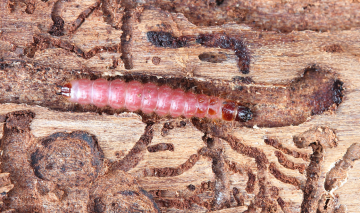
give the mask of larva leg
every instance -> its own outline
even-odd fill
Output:
[[[201,118],[205,117],[206,115],[207,117],[207,113],[209,106],[209,97],[205,95],[199,95],[197,96],[198,102],[198,106],[195,116]]]
[[[208,111],[208,117],[214,119],[220,119],[222,115],[222,109],[221,111],[222,105],[223,100],[217,97],[212,96],[209,100]]]

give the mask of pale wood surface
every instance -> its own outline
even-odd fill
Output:
[[[182,14],[172,14],[158,9],[146,10],[139,9],[141,16],[133,22],[132,46],[131,50],[134,67],[127,71],[120,59],[118,68],[110,69],[114,58],[119,58],[122,53],[100,53],[89,59],[80,58],[73,53],[60,48],[54,48],[37,51],[34,58],[21,57],[27,64],[37,63],[54,68],[80,71],[84,69],[94,70],[105,76],[121,75],[125,73],[140,73],[163,76],[193,77],[199,80],[230,80],[236,76],[245,76],[239,73],[235,56],[232,50],[226,50],[215,48],[207,48],[196,45],[186,48],[175,49],[154,47],[147,41],[146,32],[153,30],[162,30],[157,26],[163,23],[177,36],[191,35],[209,32],[224,32],[231,34],[244,35],[244,40],[251,52],[252,57],[250,77],[257,83],[275,84],[288,82],[302,74],[304,68],[313,64],[335,72],[346,88],[343,102],[334,113],[326,113],[312,117],[306,122],[297,126],[291,126],[272,128],[232,128],[232,135],[244,139],[244,144],[258,148],[265,153],[270,162],[274,162],[283,173],[297,178],[301,181],[306,181],[306,176],[295,170],[286,169],[279,164],[274,154],[276,149],[263,143],[265,138],[276,138],[288,148],[302,152],[312,153],[311,147],[305,150],[296,148],[292,140],[294,136],[317,126],[329,127],[335,131],[338,141],[337,148],[326,149],[319,185],[323,183],[326,174],[345,153],[351,144],[359,142],[360,134],[360,29],[330,32],[303,31],[286,34],[254,31],[246,25],[230,24],[214,27],[198,27],[188,22]],[[30,109],[37,115],[31,124],[32,134],[38,138],[44,137],[56,132],[82,130],[86,131],[96,136],[107,159],[114,162],[126,155],[144,132],[145,125],[138,114],[128,113],[117,115],[101,115],[94,113],[75,113],[50,110],[44,107],[10,104],[1,104],[0,109],[1,114],[22,109]],[[177,191],[184,190],[189,184],[198,185],[205,181],[214,180],[210,158],[203,157],[189,170],[178,176],[172,177],[142,177],[141,172],[144,168],[163,167],[176,167],[188,160],[190,156],[205,146],[201,138],[203,134],[192,125],[190,121],[186,120],[186,127],[172,129],[165,137],[161,135],[162,125],[169,120],[165,118],[154,125],[154,138],[151,145],[159,143],[172,143],[175,148],[174,152],[167,151],[154,153],[146,152],[142,161],[128,172],[138,178],[139,182],[145,190],[168,190],[171,199]],[[45,33],[52,24],[50,17],[50,9],[55,1],[39,2],[34,14],[23,13],[21,8],[12,13],[7,12],[5,1],[2,0],[0,13],[7,13],[1,16],[1,29],[0,52],[5,59],[13,59],[18,58],[16,51],[32,43],[34,35]],[[96,46],[112,46],[120,43],[121,30],[116,30],[104,22],[101,10],[95,10],[75,33],[57,39],[66,40],[79,47],[85,52]],[[333,193],[339,196],[339,203],[347,206],[347,212],[358,212],[360,204],[360,162],[356,161],[353,168],[349,170],[346,183]],[[269,182],[280,189],[280,195],[284,201],[290,203],[291,210],[298,212],[303,198],[302,191],[291,185],[280,182],[271,175],[267,175]],[[65,23],[65,30],[79,13],[95,3],[95,1],[82,1],[79,8],[75,6],[80,3],[72,2],[64,2],[66,9],[62,13]],[[247,165],[256,173],[255,160],[236,152],[223,140],[226,158],[242,165]],[[223,63],[215,64],[200,61],[198,57],[199,52],[221,51],[228,54],[229,59]],[[247,176],[229,172],[230,185],[235,186],[245,194]],[[326,45],[340,44],[344,51],[339,53],[329,53],[322,50]],[[243,206],[221,210],[217,212],[237,212],[247,210]],[[150,60],[155,56],[161,57],[160,65],[154,65]],[[249,205],[254,193],[245,198],[245,205]],[[288,156],[293,162],[306,163],[305,161]]]

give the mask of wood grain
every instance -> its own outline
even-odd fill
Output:
[[[46,1],[35,1],[36,7],[32,14],[26,13],[26,4],[20,1],[11,13],[8,1],[2,0],[0,11],[0,60],[1,65],[0,76],[3,80],[0,90],[2,94],[0,110],[4,122],[6,113],[22,110],[30,110],[36,114],[31,123],[31,134],[38,140],[57,132],[85,131],[95,136],[107,160],[111,163],[117,162],[127,156],[144,133],[147,125],[146,120],[136,113],[109,114],[92,112],[85,107],[82,112],[74,110],[78,106],[68,103],[66,99],[56,96],[57,86],[80,76],[91,76],[146,75],[164,77],[192,78],[200,82],[212,82],[216,85],[222,82],[235,91],[236,84],[232,81],[236,77],[249,77],[259,85],[270,88],[289,83],[303,74],[305,68],[314,65],[331,72],[344,83],[344,99],[338,107],[318,115],[310,116],[307,121],[296,126],[284,126],[275,128],[243,127],[229,123],[221,124],[227,127],[225,136],[218,138],[214,132],[206,135],[217,138],[221,147],[214,148],[203,138],[204,134],[192,119],[159,118],[151,127],[153,134],[150,146],[167,142],[173,145],[174,151],[149,152],[144,146],[139,163],[127,173],[136,178],[141,187],[153,195],[156,202],[164,212],[186,211],[201,212],[212,210],[216,212],[242,212],[251,209],[253,203],[257,212],[261,211],[261,205],[276,205],[279,212],[316,212],[321,196],[329,196],[329,209],[321,212],[344,212],[340,209],[346,206],[346,212],[359,212],[359,191],[360,162],[356,161],[347,172],[346,181],[330,193],[325,190],[324,182],[327,174],[344,155],[352,144],[357,143],[360,136],[360,71],[360,29],[355,27],[347,30],[318,32],[308,30],[283,33],[272,31],[261,31],[244,24],[227,23],[219,26],[195,26],[182,13],[172,13],[157,8],[137,7],[131,8],[109,1],[107,10],[98,5],[84,20],[82,24],[74,28],[80,14],[95,5],[97,1]],[[292,139],[311,129],[314,142],[320,140],[316,132],[321,126],[335,132],[337,147],[326,146],[324,142],[319,142],[323,148],[321,161],[318,165],[318,179],[313,181],[316,191],[311,208],[302,207],[309,170],[302,174],[297,170],[289,169],[280,164],[276,154],[279,149],[265,143],[265,139],[275,139],[285,148],[312,156],[312,147],[298,148]],[[150,30],[169,32],[176,37],[220,33],[236,36],[244,41],[251,55],[250,74],[241,74],[237,65],[238,59],[233,50],[202,46],[194,41],[184,48],[172,48],[156,47],[148,41],[147,34]],[[228,182],[225,195],[231,198],[227,206],[215,207],[210,204],[218,191],[204,187],[208,182],[219,183],[218,175],[213,168],[217,151],[226,161],[238,164],[238,172],[226,163],[224,175]],[[227,139],[226,134],[236,138],[245,146],[255,148],[265,155],[268,162],[263,164],[268,166],[272,163],[281,174],[298,179],[300,187],[292,183],[286,183],[268,169],[260,169],[256,157],[235,150]],[[53,25],[52,17],[56,10],[64,21],[63,36],[53,36],[48,33]],[[219,63],[213,63],[200,60],[199,55],[208,52],[225,54],[226,60]],[[289,161],[308,167],[311,161],[293,157],[281,150]],[[132,64],[132,69],[127,68],[122,59],[124,39],[127,55]],[[253,191],[247,189],[251,173],[256,177]],[[37,69],[48,69],[42,79],[34,78]],[[234,195],[234,186],[243,200],[243,206],[238,205]],[[124,13],[129,17],[125,20],[128,28],[123,27]],[[261,186],[265,188],[264,197],[260,199]],[[42,38],[44,42],[36,43],[33,38]],[[278,197],[287,204],[281,207]],[[109,12],[112,19],[103,18]],[[170,123],[174,128],[163,128]],[[209,148],[208,153],[204,154],[204,148]],[[30,87],[36,83],[42,87]],[[331,208],[344,205],[336,210]],[[274,186],[279,191],[274,194]],[[183,120],[186,126],[179,124]],[[128,37],[121,37],[128,32]],[[266,183],[262,185],[262,177]]]

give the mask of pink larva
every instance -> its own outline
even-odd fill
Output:
[[[213,96],[208,96],[201,94],[195,94],[191,92],[186,93],[180,89],[174,90],[167,86],[161,86],[159,87],[152,83],[141,84],[139,81],[133,81],[126,83],[121,80],[107,81],[103,79],[99,79],[92,81],[85,79],[75,80],[62,87],[61,94],[69,98],[69,101],[81,104],[93,104],[99,107],[103,107],[107,105],[115,109],[125,108],[131,111],[141,110],[145,113],[156,113],[161,116],[169,115],[173,117],[183,116],[187,118],[193,117],[197,117],[201,118],[206,117],[213,119],[222,119],[228,121],[234,120],[244,122],[252,119],[252,113],[249,108],[236,104],[234,101],[226,100]]]

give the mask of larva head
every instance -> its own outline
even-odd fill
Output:
[[[252,119],[253,114],[252,113],[250,109],[241,105],[240,105],[235,102],[230,100],[227,100],[223,102],[222,111],[222,119],[226,121],[232,121],[234,120],[240,122],[245,122]]]
[[[238,106],[235,118],[235,121],[244,122],[245,122],[252,119],[253,115],[253,114],[249,108],[242,106]]]

